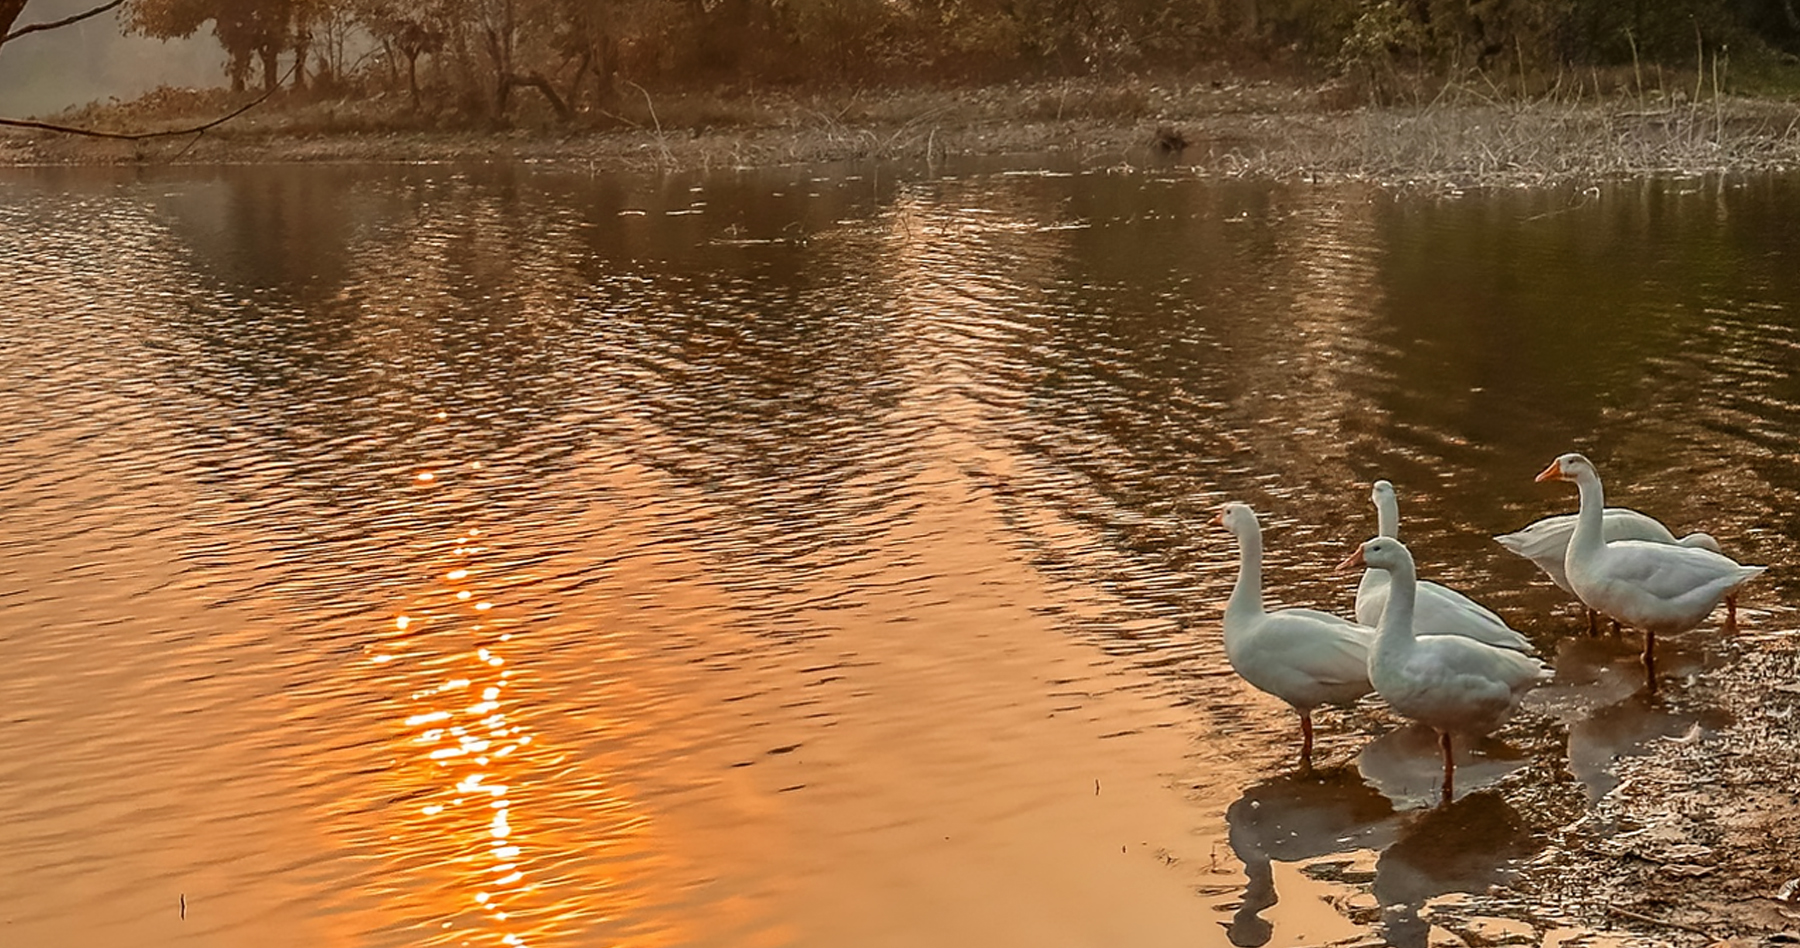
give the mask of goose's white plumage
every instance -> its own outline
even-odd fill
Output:
[[[1644,656],[1651,688],[1655,687],[1653,650],[1655,634],[1686,631],[1700,625],[1718,604],[1747,581],[1762,573],[1766,567],[1742,565],[1712,550],[1676,544],[1634,540],[1608,541],[1604,535],[1604,496],[1600,477],[1590,461],[1578,453],[1562,454],[1537,476],[1539,481],[1556,480],[1574,481],[1579,491],[1580,508],[1565,556],[1565,573],[1573,591],[1585,605],[1646,632]]]
[[[1414,560],[1404,545],[1393,537],[1376,537],[1364,543],[1340,568],[1360,565],[1389,572],[1391,592],[1369,660],[1369,678],[1374,688],[1396,712],[1437,730],[1444,757],[1443,802],[1453,797],[1452,735],[1480,736],[1491,732],[1508,719],[1528,689],[1550,676],[1550,670],[1537,659],[1514,650],[1495,647],[1460,635],[1419,635],[1414,624],[1418,587]]]
[[[1517,531],[1494,537],[1507,550],[1531,561],[1547,574],[1552,581],[1566,592],[1574,593],[1566,574],[1564,562],[1569,541],[1575,529],[1579,513],[1570,513],[1540,519]],[[1723,553],[1717,541],[1707,533],[1697,532],[1678,538],[1663,524],[1654,518],[1630,508],[1608,507],[1603,511],[1603,536],[1606,541],[1635,540],[1679,545]]]
[[[1325,612],[1300,608],[1265,611],[1262,592],[1262,534],[1256,515],[1246,504],[1227,503],[1217,518],[1237,539],[1240,559],[1238,576],[1222,619],[1226,655],[1233,669],[1251,685],[1288,703],[1300,716],[1302,731],[1302,768],[1309,767],[1312,739],[1311,712],[1320,705],[1349,703],[1371,692],[1367,661],[1375,630]]]
[[[1527,638],[1509,626],[1500,616],[1461,593],[1434,582],[1422,581],[1418,583],[1414,623],[1420,633],[1464,636],[1494,646],[1530,654],[1536,651]],[[1371,568],[1364,571],[1357,590],[1355,606],[1357,622],[1372,627],[1378,626],[1389,597],[1390,581],[1388,571]],[[1371,496],[1377,510],[1378,536],[1398,538],[1400,517],[1396,492],[1390,481],[1377,480],[1372,487]]]

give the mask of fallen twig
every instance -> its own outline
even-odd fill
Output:
[[[1609,913],[1636,920],[1676,929],[1699,935],[1715,942],[1719,940],[1715,935],[1701,928],[1632,911],[1616,905],[1609,905],[1607,908]]]

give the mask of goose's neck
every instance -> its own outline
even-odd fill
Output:
[[[1240,558],[1238,575],[1225,612],[1225,623],[1227,634],[1242,626],[1243,621],[1260,616],[1264,613],[1262,597],[1262,537],[1259,529],[1253,528],[1238,536]]]
[[[1378,535],[1383,537],[1398,538],[1399,532],[1399,514],[1397,498],[1393,494],[1386,493],[1377,495],[1375,501],[1378,517]]]
[[[1389,596],[1378,628],[1377,653],[1392,654],[1409,650],[1415,642],[1413,621],[1417,590],[1416,566],[1408,559],[1390,570]]]
[[[1598,477],[1590,473],[1583,473],[1576,480],[1579,496],[1579,506],[1576,528],[1570,540],[1567,555],[1592,555],[1604,547],[1604,509],[1605,505],[1602,486]]]

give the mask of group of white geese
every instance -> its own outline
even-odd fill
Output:
[[[1436,730],[1443,753],[1443,803],[1453,797],[1452,734],[1478,738],[1497,729],[1514,711],[1526,691],[1552,675],[1529,641],[1494,613],[1450,588],[1417,579],[1413,557],[1399,538],[1398,502],[1392,484],[1377,480],[1371,493],[1378,511],[1379,535],[1365,542],[1337,569],[1366,568],[1356,595],[1356,622],[1308,608],[1265,610],[1262,597],[1260,526],[1250,506],[1226,503],[1217,520],[1236,536],[1240,552],[1239,574],[1223,616],[1224,647],[1231,666],[1250,684],[1289,703],[1300,715],[1302,769],[1310,768],[1313,733],[1311,712],[1320,705],[1349,703],[1375,692],[1397,713]],[[1536,479],[1573,481],[1579,492],[1579,512],[1544,519],[1496,539],[1510,551],[1530,559],[1589,608],[1590,627],[1596,612],[1644,632],[1643,658],[1650,689],[1655,688],[1654,636],[1695,629],[1724,600],[1734,619],[1736,590],[1766,568],[1741,565],[1723,554],[1710,536],[1694,534],[1678,539],[1656,519],[1626,508],[1605,508],[1601,481],[1593,463],[1578,453],[1560,455]]]

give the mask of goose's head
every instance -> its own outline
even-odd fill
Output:
[[[1394,486],[1387,479],[1379,479],[1374,482],[1371,489],[1371,499],[1379,505],[1383,500],[1397,500]]]
[[[1364,567],[1390,571],[1403,565],[1412,565],[1412,556],[1403,543],[1393,537],[1375,537],[1361,544],[1355,552],[1337,567],[1340,572],[1359,567]]]
[[[1246,532],[1258,529],[1258,523],[1254,511],[1246,504],[1234,502],[1224,504],[1215,520],[1237,536],[1245,536]]]
[[[1585,477],[1597,477],[1597,471],[1589,460],[1579,453],[1567,453],[1558,457],[1534,479],[1539,482],[1554,480],[1571,481],[1578,481]]]

